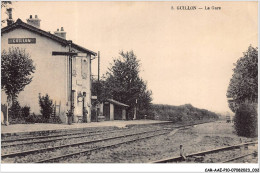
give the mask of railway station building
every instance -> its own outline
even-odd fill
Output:
[[[21,106],[30,105],[31,113],[40,114],[39,98],[39,94],[42,95],[48,94],[55,104],[55,113],[65,124],[67,120],[66,112],[73,106],[74,118],[74,122],[78,122],[78,119],[85,119],[89,123],[91,120],[91,61],[96,55],[96,53],[72,42],[66,39],[66,33],[62,27],[53,33],[47,32],[40,28],[40,20],[36,14],[33,18],[32,14],[25,22],[19,19],[15,22],[12,22],[1,30],[1,51],[8,51],[9,48],[16,47],[23,49],[30,54],[31,58],[36,69],[35,70],[32,81],[29,85],[25,86],[24,91],[19,93],[18,100]],[[73,52],[76,54],[71,58],[72,64],[70,66],[69,56],[65,54],[63,55],[53,56],[53,52]],[[84,109],[88,112],[87,116],[82,118]],[[2,91],[2,105],[4,102],[4,91]]]

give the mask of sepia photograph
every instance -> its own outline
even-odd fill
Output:
[[[52,168],[40,167],[47,164],[65,166],[76,163],[79,171],[94,171],[89,168],[95,164],[101,165],[95,171],[104,172],[113,170],[117,165],[146,167],[145,171],[152,172],[164,167],[169,172],[193,172],[259,172],[258,157],[258,5],[258,1],[46,1],[1,1],[1,166],[4,171],[14,171],[14,167],[25,164],[33,167],[23,167],[24,171],[48,171]],[[116,169],[122,171],[134,171],[134,169]],[[111,170],[106,169],[112,164]]]

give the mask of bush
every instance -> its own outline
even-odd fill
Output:
[[[47,123],[51,122],[55,123],[59,123],[59,120],[46,119],[41,115],[35,115],[34,113],[30,115],[25,119],[26,124],[27,123]],[[59,119],[59,117],[56,118]]]
[[[8,113],[9,113],[8,116],[10,117],[7,117],[11,120],[12,118],[12,120],[17,119],[21,116],[21,107],[18,101],[14,101],[11,107],[9,108]]]
[[[25,120],[26,122],[27,123],[36,123],[37,121],[37,116],[33,113],[33,114],[28,116],[28,118],[27,116]]]
[[[258,135],[257,128],[258,124],[257,115],[257,104],[255,103],[244,103],[240,105],[236,112],[234,121],[235,129],[237,133],[237,135],[247,137],[255,137]]]
[[[50,118],[50,117],[52,113],[53,107],[52,101],[50,100],[48,95],[41,97],[39,95],[39,102],[42,102],[39,104],[42,104],[41,111],[42,115],[40,115],[30,114],[30,107],[28,106],[21,107],[18,101],[15,101],[9,109],[9,120],[10,124],[32,123],[53,123],[57,124],[62,123],[60,117],[54,117]]]
[[[12,124],[17,124],[22,123],[25,121],[22,119],[21,112],[21,107],[18,101],[14,101],[12,105],[8,110],[8,115],[9,123]]]
[[[17,124],[26,123],[28,118],[30,115],[30,107],[28,106],[21,107],[18,101],[14,101],[12,105],[9,109],[9,122],[12,124]]]
[[[25,106],[21,108],[21,117],[25,119],[28,117],[29,117],[30,113],[30,107],[29,106]]]
[[[50,118],[48,122],[50,123],[57,124],[61,124],[62,122],[60,118],[61,117],[56,116],[51,118]]]
[[[47,122],[49,118],[50,119],[51,116],[53,112],[53,108],[54,106],[52,101],[49,97],[47,93],[46,96],[41,96],[39,93],[39,99],[40,111],[43,117],[43,120],[44,118]]]

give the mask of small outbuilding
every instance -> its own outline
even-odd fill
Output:
[[[126,109],[130,106],[112,99],[107,99],[107,100],[101,103],[100,106],[100,113],[104,119],[105,121],[114,120],[126,120]]]

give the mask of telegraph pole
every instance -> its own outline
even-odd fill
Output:
[[[100,73],[100,51],[98,51],[98,81],[99,83]]]
[[[71,106],[70,104],[71,113],[73,113],[74,105],[73,107],[73,102],[72,87],[72,55],[69,55],[69,59],[70,63],[69,62],[70,66],[70,100]],[[69,45],[69,52],[71,52],[71,48],[72,42],[71,40],[68,41]]]
[[[100,51],[98,51],[98,78],[96,91],[97,93],[97,98],[96,113],[96,122],[98,122],[98,116],[97,107],[99,104],[99,94],[100,80],[99,82],[100,78]]]

